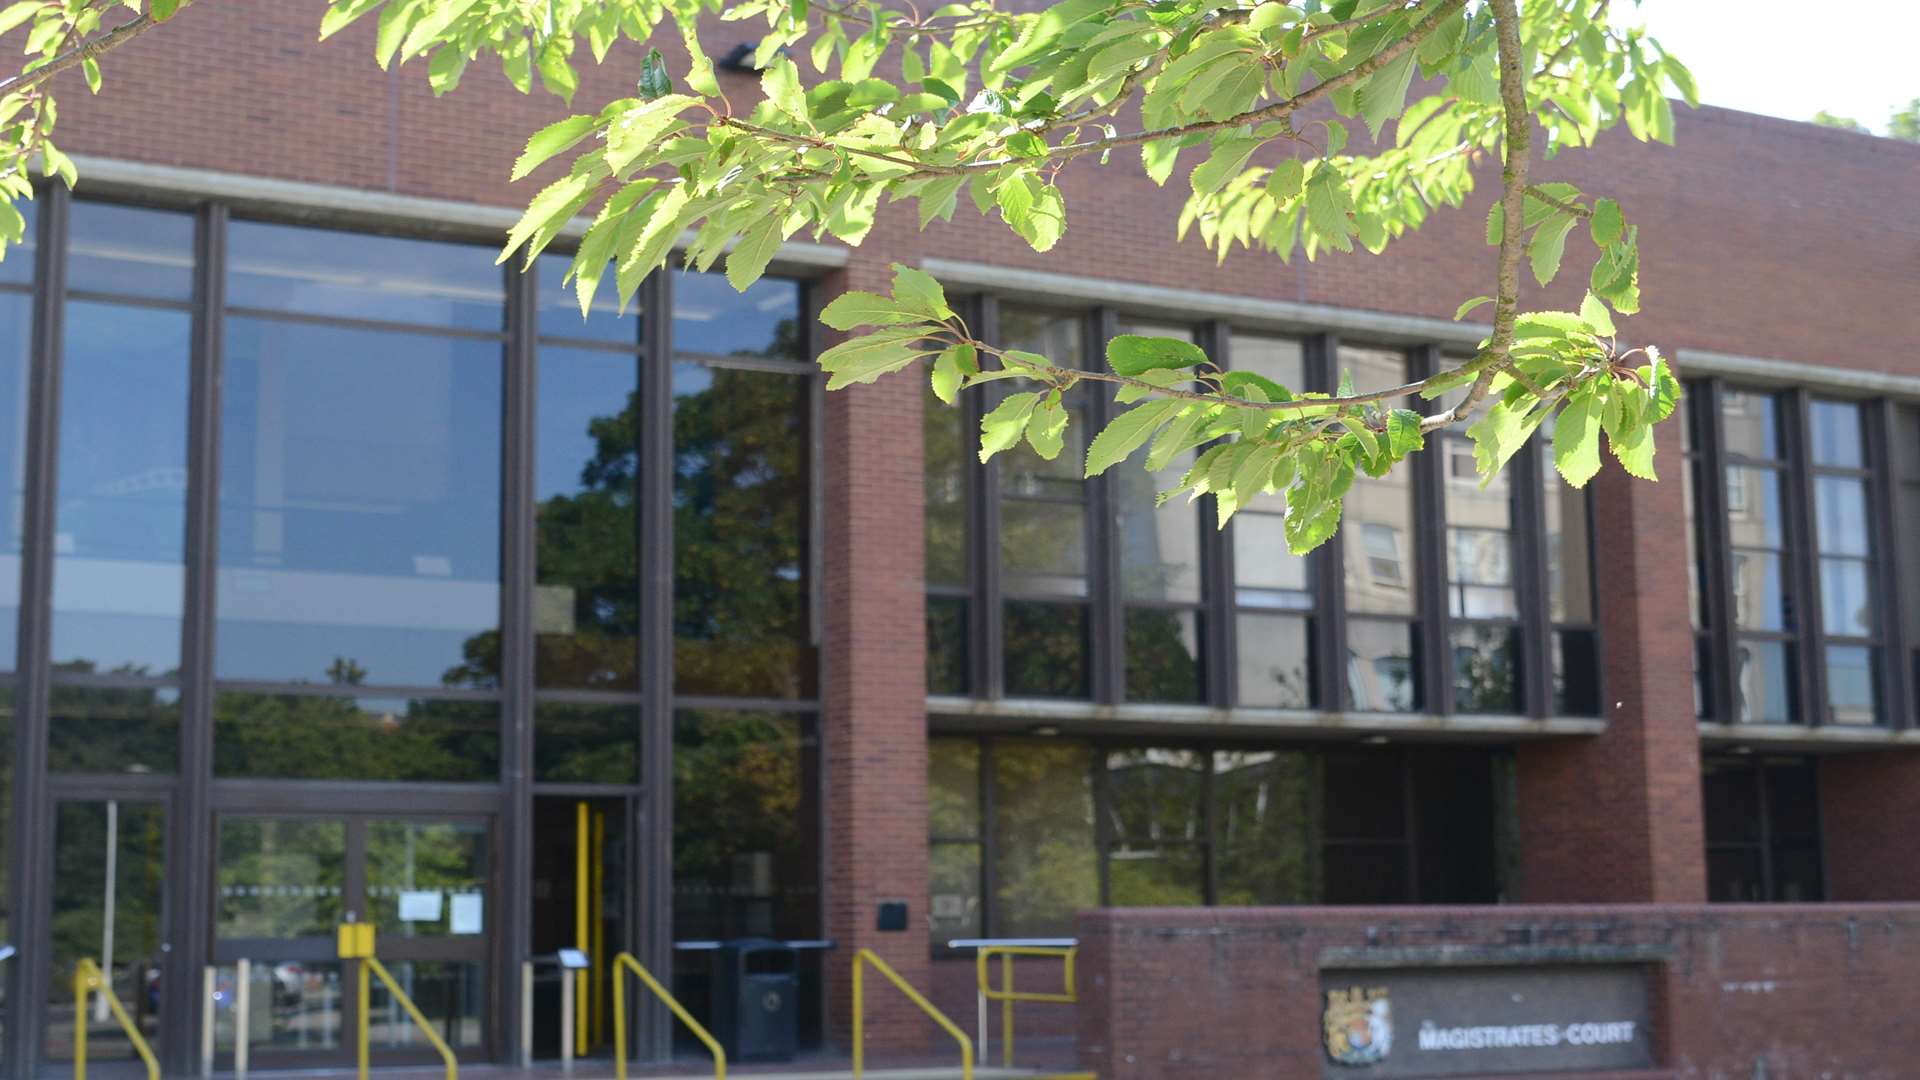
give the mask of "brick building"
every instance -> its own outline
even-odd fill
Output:
[[[1449,318],[1492,272],[1480,231],[1490,190],[1378,257],[1228,258],[1170,242],[1180,199],[1129,168],[1064,173],[1073,225],[1048,256],[977,218],[925,231],[889,212],[860,249],[793,242],[744,296],[716,276],[681,271],[647,283],[639,314],[571,312],[555,256],[525,276],[493,267],[498,238],[532,188],[505,182],[520,142],[559,108],[476,66],[453,96],[433,100],[421,70],[377,71],[368,25],[316,45],[312,10],[209,0],[114,58],[98,98],[68,91],[60,129],[84,182],[38,199],[31,243],[0,266],[0,670],[5,757],[5,1065],[16,1077],[72,1058],[76,1027],[64,980],[80,956],[103,958],[174,1076],[198,1071],[200,1018],[214,1010],[219,1069],[232,1061],[237,960],[250,962],[255,1067],[331,1065],[350,1052],[351,988],[331,937],[340,920],[375,921],[386,958],[470,1061],[520,1058],[522,961],[578,943],[591,957],[579,1045],[605,1052],[610,956],[629,949],[696,1003],[711,989],[705,942],[745,935],[834,943],[801,956],[801,1042],[832,1048],[846,1030],[846,957],[867,946],[965,1016],[973,969],[953,938],[1070,936],[1087,908],[1308,906],[1329,927],[1352,905],[1401,905],[1414,922],[1512,903],[1515,919],[1619,916],[1636,942],[1713,917],[1712,902],[1876,903],[1920,900],[1905,811],[1920,803],[1920,547],[1898,540],[1920,515],[1920,146],[1709,108],[1682,115],[1675,149],[1612,136],[1540,169],[1617,199],[1642,229],[1646,307],[1626,332],[1673,355],[1690,391],[1684,419],[1660,429],[1659,485],[1608,469],[1582,494],[1529,453],[1484,492],[1454,436],[1351,497],[1341,536],[1305,560],[1285,555],[1275,513],[1255,505],[1222,532],[1129,466],[1095,481],[1016,453],[982,467],[971,452],[981,396],[948,411],[906,376],[827,396],[810,370],[819,306],[844,289],[881,287],[894,260],[934,272],[989,337],[1096,364],[1104,338],[1131,330],[1191,335],[1224,361],[1299,387],[1403,379],[1473,345],[1485,330]],[[540,967],[532,1000],[536,1057],[554,1053],[557,977]],[[374,1031],[377,1061],[412,1062],[423,1047],[397,1013]],[[584,72],[581,103],[622,95],[634,57]],[[125,1056],[108,1023],[89,1024],[95,1058]],[[641,1009],[647,1048],[665,1052],[664,1013]],[[907,928],[881,930],[880,908],[904,902]],[[1095,422],[1112,404],[1088,392],[1075,408]],[[1576,303],[1571,281],[1529,302]]]

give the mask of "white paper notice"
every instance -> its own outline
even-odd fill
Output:
[[[401,891],[398,900],[398,918],[403,921],[438,922],[442,916],[442,893],[436,889],[431,891]]]
[[[450,933],[457,935],[469,935],[482,933],[483,927],[483,894],[478,892],[451,894]]]

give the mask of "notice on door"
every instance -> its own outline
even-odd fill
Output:
[[[443,895],[439,890],[419,891],[408,890],[400,893],[398,899],[398,917],[401,921],[422,922],[437,922],[442,918]]]
[[[1652,1064],[1646,969],[1624,964],[1538,967],[1487,967],[1322,971],[1323,1078],[1408,1078],[1637,1069]]]
[[[483,894],[478,892],[452,894],[450,900],[450,933],[456,935],[477,935],[483,931]]]

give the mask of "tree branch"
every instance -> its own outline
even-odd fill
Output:
[[[1449,426],[1470,415],[1489,391],[1494,377],[1509,366],[1518,310],[1520,262],[1525,248],[1524,226],[1531,148],[1531,115],[1527,105],[1525,79],[1522,72],[1519,16],[1516,0],[1490,0],[1495,22],[1501,97],[1506,128],[1501,201],[1503,228],[1499,252],[1494,324],[1487,347],[1477,359],[1478,375],[1464,399],[1454,407],[1427,417],[1422,424],[1423,431]]]
[[[1537,185],[1529,185],[1526,190],[1528,196],[1551,207],[1581,218],[1591,217],[1592,211],[1585,207],[1558,199],[1549,194]]]
[[[0,82],[0,96],[29,91],[60,73],[123,45],[159,23],[149,14],[143,14],[87,41],[60,55],[36,70]]]

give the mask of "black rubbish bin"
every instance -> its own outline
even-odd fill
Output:
[[[795,1057],[798,1030],[796,950],[781,941],[761,938],[743,938],[724,941],[718,953],[714,1032],[731,1061],[790,1061]]]

